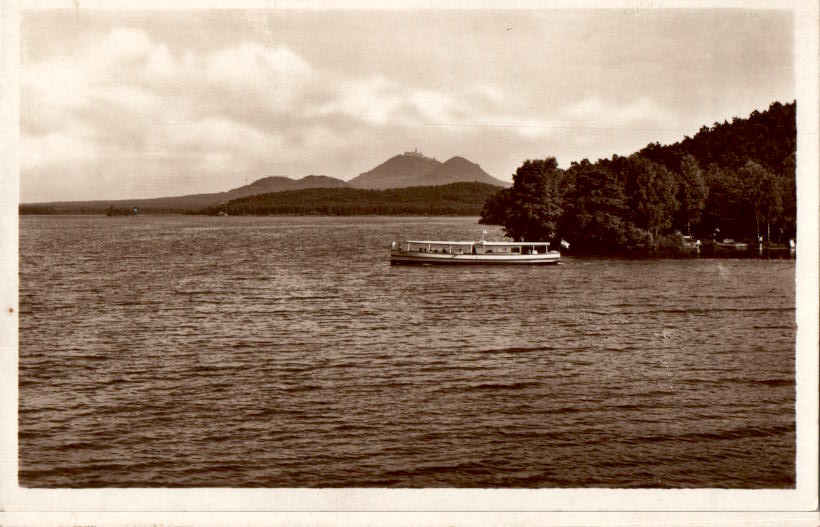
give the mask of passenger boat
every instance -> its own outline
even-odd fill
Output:
[[[403,264],[420,264],[424,265],[441,264],[557,264],[560,259],[560,252],[549,250],[549,242],[451,241],[422,241],[412,240],[399,243],[394,241],[391,248],[390,259],[392,265]]]
[[[749,244],[744,242],[738,242],[731,238],[725,238],[721,241],[714,241],[715,248],[719,249],[739,251],[745,251],[749,248]]]

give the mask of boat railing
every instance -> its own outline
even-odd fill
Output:
[[[416,241],[409,240],[400,243],[395,241],[391,243],[391,249],[407,253],[418,253],[451,254],[455,255],[464,254],[506,255],[531,255],[546,254],[551,253],[548,242],[492,242],[484,241],[470,242],[462,241],[458,242]]]

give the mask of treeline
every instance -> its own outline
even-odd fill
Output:
[[[98,204],[89,204],[65,202],[66,203],[46,204],[20,204],[17,212],[21,215],[97,215],[116,216],[133,215],[133,207],[120,207],[101,202]],[[178,214],[182,212],[181,210],[172,208],[152,207],[144,208],[138,206],[139,214]]]
[[[515,172],[513,186],[492,196],[482,209],[481,222],[504,225],[507,235],[515,239],[564,239],[570,242],[573,252],[609,254],[626,249],[654,250],[679,244],[681,234],[689,234],[705,240],[731,238],[743,240],[763,240],[768,243],[784,243],[796,234],[796,200],[795,167],[796,138],[795,103],[783,104],[775,102],[766,111],[701,129],[694,137],[666,146],[655,143],[628,157],[615,156],[592,163],[586,159],[574,163],[566,170],[559,169],[554,158],[526,162]]]
[[[120,207],[114,207],[112,204],[106,211],[106,216],[127,216],[136,214],[138,209],[132,209]]]
[[[55,207],[50,205],[28,204],[20,204],[18,207],[18,213],[21,215],[29,214],[34,215],[55,214],[59,214]]]
[[[197,214],[260,215],[336,215],[340,216],[357,215],[478,215],[487,199],[497,193],[500,187],[476,182],[466,183],[462,182],[438,186],[427,186],[380,190],[371,190],[347,188],[317,188],[261,194],[229,201],[223,205],[209,207],[196,212]]]

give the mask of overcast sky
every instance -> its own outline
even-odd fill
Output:
[[[97,11],[87,10],[25,12],[21,30],[21,198],[22,202],[166,196],[229,190],[268,175],[302,176],[319,173],[348,180],[403,151],[415,149],[443,161],[456,154],[466,157],[499,179],[508,180],[524,159],[555,156],[564,168],[572,161],[630,153],[651,142],[672,143],[696,132],[700,126],[766,109],[771,102],[794,100],[793,21],[789,12],[727,10],[438,11]]]

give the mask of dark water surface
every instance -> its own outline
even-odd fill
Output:
[[[793,487],[795,470],[794,369],[794,260],[620,260],[567,258],[554,267],[390,267],[389,242],[399,238],[475,239],[480,230],[473,218],[218,218],[171,216],[126,218],[25,216],[21,217],[19,403],[20,484],[24,486],[224,486],[317,487],[327,486],[480,487]]]

